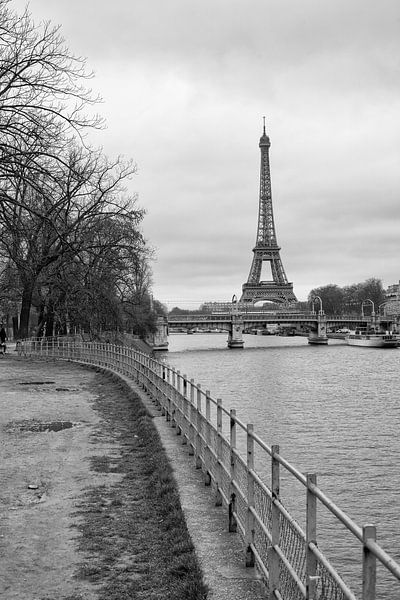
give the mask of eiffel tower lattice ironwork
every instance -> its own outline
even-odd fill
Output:
[[[293,291],[293,284],[288,281],[280,256],[280,248],[277,241],[274,222],[272,200],[269,156],[270,140],[266,134],[264,118],[263,134],[260,139],[259,145],[261,152],[260,187],[258,223],[256,242],[253,251],[254,255],[247,283],[243,284],[240,303],[249,304],[254,304],[259,301],[269,301],[281,304],[290,304],[297,301],[296,297]],[[273,279],[269,281],[260,281],[262,270],[263,262],[269,262]]]

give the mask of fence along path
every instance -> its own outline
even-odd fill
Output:
[[[269,447],[257,434],[252,424],[244,424],[233,409],[227,410],[220,399],[214,400],[210,394],[178,371],[162,362],[128,347],[102,343],[73,341],[63,338],[21,340],[17,343],[18,356],[62,359],[102,367],[129,377],[147,392],[189,448],[189,453],[195,456],[196,467],[203,469],[206,485],[212,485],[215,491],[217,504],[226,507],[229,517],[229,530],[238,532],[243,540],[247,566],[257,566],[267,586],[269,600],[376,600],[377,563],[393,576],[397,592],[386,599],[400,597],[400,565],[376,543],[376,528],[372,525],[359,526],[328,498],[318,486],[316,473],[303,474],[281,456],[278,445]],[[333,515],[339,527],[343,525],[360,544],[360,552],[353,560],[359,560],[362,575],[361,596],[350,589],[317,545],[317,509],[319,502]],[[287,510],[280,499],[280,484],[282,469],[305,488],[305,532]],[[269,482],[255,467],[255,455],[262,457],[260,463],[270,462]],[[245,437],[245,452],[239,450],[238,436]]]

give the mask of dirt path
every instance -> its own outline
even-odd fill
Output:
[[[80,535],[76,527],[79,517],[75,513],[78,500],[88,486],[112,485],[121,478],[121,474],[96,472],[90,469],[90,458],[99,455],[109,456],[111,460],[120,453],[117,443],[107,434],[99,435],[100,418],[92,406],[96,397],[94,383],[96,372],[63,363],[21,361],[5,357],[0,360],[0,597],[5,600],[34,600],[67,598],[91,600],[97,598],[95,584],[84,580],[77,581],[74,574],[83,557],[78,556],[76,538]]]
[[[124,383],[75,364],[18,359],[14,356],[0,359],[0,599],[5,600],[121,600],[126,597],[141,600],[194,600],[235,598],[239,600],[261,598],[264,594],[255,570],[244,568],[243,548],[236,535],[228,533],[225,511],[217,507],[200,474],[182,448],[173,430],[140,389],[130,390]],[[150,419],[144,405],[156,419]],[[209,589],[207,595],[202,569]]]

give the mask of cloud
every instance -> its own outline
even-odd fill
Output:
[[[207,299],[229,299],[247,279],[256,233],[258,206],[259,153],[258,142],[264,113],[271,139],[272,191],[276,226],[283,264],[299,298],[305,298],[311,288],[330,283],[344,285],[379,276],[387,286],[399,280],[399,191],[400,42],[399,38],[400,6],[397,0],[386,0],[384,5],[371,0],[324,2],[316,0],[228,0],[193,2],[182,0],[120,0],[112,5],[94,0],[71,0],[67,3],[31,0],[30,9],[36,19],[47,18],[59,23],[71,49],[88,57],[88,65],[95,70],[94,88],[105,98],[99,110],[107,117],[108,129],[93,136],[94,143],[103,145],[108,153],[130,155],[138,164],[138,173],[131,183],[147,213],[144,223],[145,234],[159,255],[154,266],[154,293],[161,301],[184,297],[189,305]],[[22,0],[12,0],[15,8],[23,6]]]

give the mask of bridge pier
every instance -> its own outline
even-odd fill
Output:
[[[308,341],[309,344],[320,345],[324,345],[328,344],[326,317],[325,313],[321,310],[318,315],[318,319],[316,323],[317,327],[309,332]]]
[[[232,308],[231,319],[229,328],[228,333],[228,343],[227,341],[228,348],[243,348],[244,346],[243,334],[244,324],[243,319],[238,310],[238,305],[236,296],[234,295],[232,299]]]
[[[243,331],[244,326],[243,321],[238,315],[232,315],[232,318],[228,332],[228,340],[227,344],[229,348],[244,348]]]
[[[157,329],[155,333],[150,335],[146,341],[151,346],[153,350],[157,351],[164,351],[168,350],[168,321],[167,317],[162,316],[158,316],[157,321]]]

